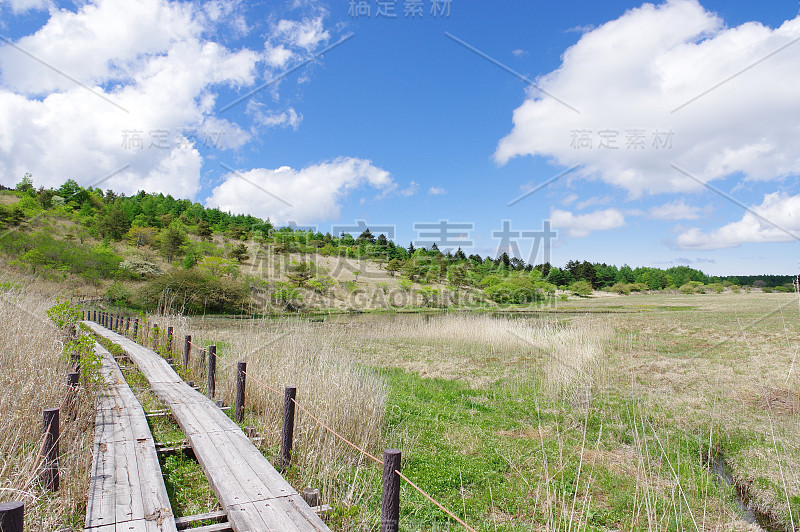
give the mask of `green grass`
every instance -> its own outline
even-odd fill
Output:
[[[640,404],[612,396],[596,401],[587,411],[543,396],[534,382],[504,382],[485,390],[472,389],[460,381],[422,378],[399,370],[381,370],[391,387],[386,419],[386,446],[403,449],[403,473],[477,530],[525,530],[542,527],[592,529],[621,528],[647,529],[647,504],[653,517],[658,515],[663,529],[694,529],[692,519],[701,520],[709,499],[733,512],[734,501],[705,468],[701,459],[702,436],[675,431],[668,412],[642,409]],[[401,494],[402,531],[442,529],[452,520],[407,485]],[[637,454],[646,458],[649,479],[637,478],[635,465],[624,462]],[[379,511],[379,498],[371,500],[373,511]]]

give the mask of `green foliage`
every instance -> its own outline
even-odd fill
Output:
[[[110,302],[116,305],[124,305],[129,303],[132,295],[130,290],[124,285],[118,282],[113,282],[106,291],[105,296]]]
[[[64,347],[64,353],[69,360],[77,359],[79,361],[81,377],[85,383],[99,383],[103,380],[100,371],[102,364],[102,357],[94,350],[94,337],[89,334],[80,334],[75,339],[65,342]]]
[[[29,173],[25,173],[21,181],[15,185],[15,190],[22,192],[28,192],[33,190],[33,186],[32,175]]]
[[[416,291],[419,296],[423,299],[424,306],[435,307],[441,295],[439,290],[429,286],[423,286]]]
[[[569,286],[569,290],[575,295],[584,297],[592,294],[593,290],[592,286],[589,282],[585,281],[576,281]]]
[[[161,276],[153,279],[138,290],[137,300],[140,305],[148,309],[154,309],[161,303],[167,310],[178,312],[182,310],[191,313],[198,313],[206,311],[215,312],[238,312],[246,302],[249,294],[249,289],[245,283],[230,277],[216,277],[208,275],[198,269],[174,269]]]
[[[286,275],[290,280],[297,284],[297,286],[302,286],[316,274],[316,266],[310,261],[293,261],[287,266]]]
[[[93,337],[87,334],[78,334],[77,325],[82,317],[82,312],[79,306],[59,298],[54,306],[50,307],[46,312],[51,321],[61,330],[64,337],[64,343],[63,352],[66,362],[77,359],[79,361],[81,374],[85,383],[97,383],[101,378],[99,370],[102,364],[101,357],[94,350],[94,342]]]
[[[168,262],[172,262],[175,257],[181,255],[184,250],[184,246],[186,242],[186,235],[177,225],[171,225],[163,230],[160,236],[161,250]]]
[[[73,273],[93,282],[103,278],[112,278],[118,273],[119,265],[122,259],[107,246],[91,246],[84,244],[55,239],[48,233],[44,232],[26,233],[16,231],[4,234],[0,241],[0,249],[12,256],[23,257],[27,252],[35,249],[38,253],[28,256],[23,260],[29,260],[33,257],[37,265],[37,273],[56,267],[61,271]]]
[[[334,280],[330,277],[325,275],[318,275],[308,280],[307,286],[315,292],[321,294],[327,294],[330,289],[334,284]]]
[[[399,286],[401,290],[405,292],[409,292],[411,291],[413,286],[413,282],[409,280],[405,279],[401,279],[399,282]]]
[[[627,295],[631,293],[631,288],[629,284],[621,282],[616,282],[610,289],[610,291],[619,294],[623,295]]]
[[[51,321],[66,334],[68,331],[73,330],[77,323],[81,320],[82,316],[81,308],[77,305],[75,305],[66,300],[58,298],[55,305],[49,308],[46,312]]]
[[[696,281],[690,281],[680,287],[679,290],[681,293],[686,294],[704,293],[704,286],[702,282]]]
[[[230,252],[229,256],[236,260],[240,263],[244,262],[250,258],[247,247],[244,243],[240,243]]]
[[[286,283],[278,282],[272,292],[272,298],[277,303],[286,305],[298,303],[302,300],[298,289]]]

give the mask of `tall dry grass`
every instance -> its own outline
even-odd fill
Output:
[[[62,357],[62,334],[47,317],[46,310],[55,303],[47,297],[7,288],[0,292],[0,420],[0,502],[20,500],[25,503],[25,530],[51,531],[67,525],[82,527],[86,504],[89,470],[91,465],[94,417],[94,399],[91,392],[83,389],[78,393],[75,421],[69,422],[62,407],[60,449],[61,487],[56,493],[49,493],[44,490],[40,478],[42,469],[41,448],[43,428],[43,408],[59,407],[66,391],[66,373],[71,370]]]
[[[575,321],[568,324],[552,320],[534,319],[512,319],[484,315],[462,314],[449,314],[424,320],[408,320],[398,323],[383,323],[368,329],[364,332],[373,338],[387,340],[410,339],[448,346],[477,346],[478,350],[487,352],[505,363],[512,363],[516,360],[525,367],[538,374],[546,392],[569,401],[576,401],[586,397],[602,378],[602,362],[607,343],[614,333],[606,322],[597,320]]]
[[[284,386],[296,386],[298,403],[344,438],[375,456],[381,452],[381,430],[387,393],[383,381],[372,372],[358,365],[347,346],[346,332],[320,334],[313,323],[282,320],[228,320],[200,319],[188,320],[184,317],[163,314],[149,317],[150,322],[158,323],[160,328],[173,327],[178,352],[182,350],[184,335],[191,334],[193,345],[217,344],[216,396],[231,405],[235,398],[235,366],[238,361],[247,361],[247,381],[246,404],[252,415],[250,420],[265,439],[265,446],[277,449],[282,422]],[[338,438],[309,416],[297,409],[292,470],[289,475],[298,489],[309,485],[319,489],[325,503],[348,506],[364,502],[365,498],[374,495],[372,481],[380,471],[371,460]],[[193,346],[191,373],[199,385],[205,382],[206,368],[202,361],[203,355]]]

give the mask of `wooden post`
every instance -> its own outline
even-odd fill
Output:
[[[133,340],[137,342],[138,332],[139,321],[137,317],[134,321],[133,334]]]
[[[245,398],[246,372],[246,362],[242,361],[237,363],[236,389],[235,404],[235,421],[240,423],[243,419],[243,413]]]
[[[191,335],[185,335],[184,345],[183,364],[184,367],[187,368],[189,367],[190,354],[191,350]]]
[[[59,408],[43,409],[44,425],[44,446],[45,468],[43,475],[43,481],[46,489],[53,491],[57,491],[59,487],[59,466],[58,462],[59,446]]]
[[[0,503],[0,532],[23,532],[24,516],[24,502],[14,501],[12,502]]]
[[[71,372],[67,374],[67,389],[65,397],[64,406],[65,414],[69,420],[73,420],[76,416],[76,405],[77,391],[79,384],[80,372]]]
[[[131,325],[130,317],[127,317],[126,320],[125,330],[125,334],[127,335],[130,329],[130,323]]]
[[[399,528],[399,510],[400,478],[395,472],[401,470],[401,451],[396,449],[389,449],[384,451],[383,458],[384,465],[383,470],[383,490],[382,495],[381,532],[397,532]]]
[[[297,388],[290,386],[285,388],[283,425],[281,439],[281,472],[283,472],[289,467],[291,460],[291,453],[293,442],[293,435],[295,411],[295,401]]]
[[[209,345],[207,349],[208,349],[208,372],[207,376],[208,392],[209,398],[213,399],[215,395],[215,381],[216,359],[216,345]]]
[[[305,502],[311,507],[320,506],[319,499],[319,489],[309,487],[305,487],[302,491],[301,495]]]
[[[119,325],[120,319],[119,315],[115,315],[114,318],[114,325],[113,329],[115,332],[119,332]]]
[[[95,308],[93,311],[93,317],[92,321],[97,322],[97,311]]]
[[[173,348],[173,334],[174,330],[172,326],[168,326],[167,329],[167,345],[168,351],[171,355]]]

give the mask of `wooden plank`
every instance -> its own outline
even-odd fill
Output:
[[[207,525],[190,529],[186,529],[185,532],[227,532],[232,531],[232,526],[227,522],[222,523]]]
[[[330,532],[327,526],[258,450],[237,425],[210,400],[183,382],[161,356],[151,350],[94,323],[86,323],[97,333],[119,344],[148,380],[154,392],[170,410],[189,441],[195,455],[228,517],[233,532],[258,531],[305,532]]]
[[[171,532],[177,530],[162,477],[153,439],[143,410],[125,381],[115,361],[109,352],[96,343],[95,348],[102,358],[101,372],[107,384],[101,393],[97,410],[91,481],[87,509],[85,530],[100,532]]]
[[[202,514],[197,514],[188,516],[176,517],[175,520],[176,527],[180,530],[187,528],[195,522],[211,520],[222,521],[227,519],[225,511],[215,511]]]

